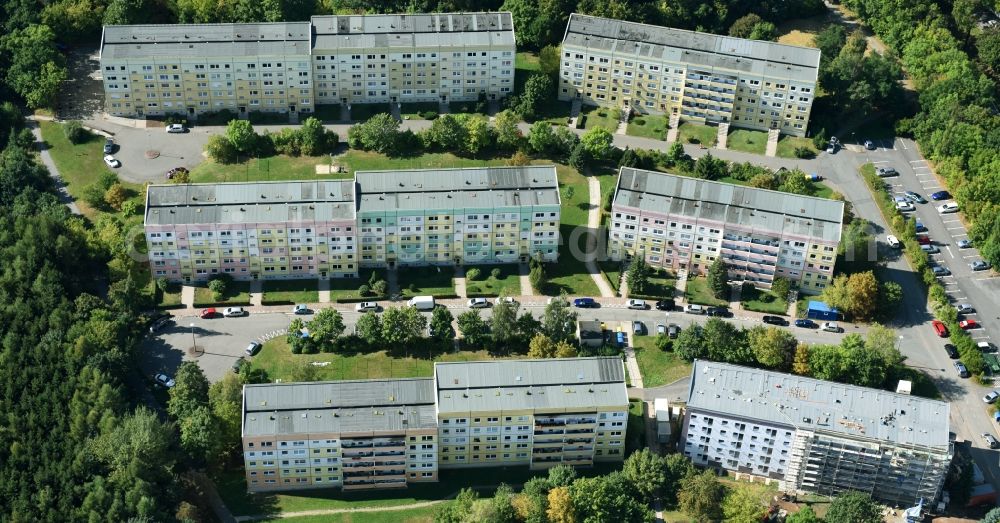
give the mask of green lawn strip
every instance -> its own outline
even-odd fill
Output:
[[[315,106],[315,110],[312,116],[313,116],[319,119],[323,122],[337,122],[341,121],[341,105],[337,104],[323,104]]]
[[[418,102],[416,103],[406,103],[402,104],[400,109],[402,118],[414,120],[419,119],[425,119],[423,115],[427,113],[432,113],[437,116],[441,106],[435,102]]]
[[[678,129],[678,140],[682,143],[691,143],[702,144],[709,147],[716,145],[718,134],[718,127],[710,126],[689,122],[682,122]]]
[[[315,303],[319,301],[318,290],[318,281],[315,279],[305,279],[301,280],[268,280],[263,283],[263,289],[262,304],[286,304]]]
[[[676,286],[676,278],[666,271],[661,270],[654,273],[648,278],[646,288],[642,294],[630,292],[630,297],[646,299],[674,298]]]
[[[592,106],[583,106],[581,109],[581,115],[586,117],[585,126],[584,128],[588,130],[597,127],[602,127],[613,133],[617,130],[620,115],[617,109],[604,107]]]
[[[584,262],[573,255],[569,245],[573,239],[574,231],[577,227],[585,228],[588,222],[589,192],[587,180],[577,171],[567,166],[557,165],[557,174],[559,178],[561,197],[561,214],[559,259],[557,263],[546,265],[548,281],[543,290],[544,295],[557,295],[563,292],[573,295],[585,295],[594,296],[599,295],[599,290],[587,270]],[[576,250],[579,254],[585,251],[586,235],[578,232],[576,240],[579,246]]]
[[[617,295],[621,293],[620,285],[621,281],[623,266],[622,262],[608,259],[597,263],[601,271],[601,272]]]
[[[181,306],[181,290],[182,286],[176,282],[169,282],[165,291],[161,291],[159,288],[155,288],[154,295],[157,305],[162,308],[175,308]],[[151,281],[149,285],[151,286],[155,286],[155,281]]]
[[[329,157],[320,157],[275,155],[267,158],[242,158],[240,162],[232,164],[221,164],[209,159],[196,166],[191,173],[191,182],[198,183],[265,181],[311,180],[319,180],[351,177],[348,173],[324,174],[317,174],[316,165],[331,165]]]
[[[471,297],[482,296],[498,296],[502,293],[507,296],[517,296],[521,295],[520,288],[519,266],[515,264],[501,264],[497,265],[476,265],[475,267],[480,270],[481,275],[480,279],[475,281],[467,280],[466,285],[467,295]],[[491,277],[491,272],[495,269],[500,269],[500,276],[497,280]]]
[[[251,112],[248,116],[249,121],[254,125],[289,125],[291,120],[289,115],[287,113],[265,112]],[[308,117],[308,115],[304,115],[300,117],[304,119]]]
[[[371,276],[375,269],[360,269],[358,278],[333,278],[329,279],[330,296],[332,302],[342,301],[377,300],[386,298],[386,296],[361,296],[358,291],[361,285],[366,284],[370,281]],[[377,279],[386,279],[387,276],[385,270],[378,271]]]
[[[438,297],[455,296],[454,281],[454,268],[450,266],[428,266],[426,267],[403,267],[398,270],[398,283],[404,298],[420,295],[429,295]]]
[[[454,168],[499,166],[506,165],[506,158],[481,159],[465,158],[456,156],[450,153],[428,153],[412,157],[397,157],[391,158],[379,153],[355,150],[351,150],[334,158],[334,163],[345,167],[348,176],[352,176],[355,171],[388,170],[421,169],[441,169]]]
[[[388,103],[378,103],[376,104],[351,104],[350,111],[352,121],[357,122],[361,122],[366,121],[375,115],[383,113],[389,114],[391,113],[391,109]]]
[[[787,313],[788,305],[786,301],[777,297],[768,291],[758,289],[747,284],[742,290],[741,297],[741,301],[743,308],[751,311],[783,315]]]
[[[645,431],[644,409],[645,405],[643,401],[639,400],[630,400],[626,434],[626,455],[645,447],[646,438]]]
[[[800,295],[800,296],[796,303],[796,318],[807,318],[808,304],[811,298],[808,296],[804,296]]]
[[[691,364],[683,360],[674,352],[661,351],[655,347],[655,341],[656,325],[650,325],[650,336],[637,336],[633,338],[633,344],[636,350],[636,357],[645,387],[655,387],[668,384],[690,375]],[[662,324],[667,325],[666,320]]]
[[[776,152],[776,156],[784,158],[798,158],[795,154],[795,149],[799,147],[805,147],[817,155],[818,152],[810,138],[782,135],[778,142]]]
[[[250,301],[249,290],[249,282],[241,281],[234,281],[227,284],[226,291],[222,296],[220,300],[215,299],[212,292],[203,284],[195,287],[194,307],[217,306],[228,306],[249,305]]]
[[[358,512],[353,513],[349,512],[310,516],[303,516],[287,518],[283,517],[261,520],[267,522],[296,523],[422,523],[432,523],[439,508],[444,502],[432,504],[434,505],[398,510],[372,511]]]
[[[713,306],[728,306],[728,301],[718,299],[713,296],[709,288],[707,278],[699,276],[697,277],[688,277],[686,284],[686,298],[690,303]]]
[[[812,185],[816,191],[811,196],[829,199],[834,192],[832,188],[822,181],[817,182],[811,182]],[[719,182],[742,186],[747,186],[748,182],[728,176],[716,180]]]
[[[669,118],[665,115],[639,115],[632,118],[627,127],[626,134],[634,136],[644,137],[659,140],[665,140],[667,130],[669,123]]]
[[[73,144],[65,137],[62,124],[46,121],[39,121],[42,137],[68,191],[76,202],[82,213],[89,218],[94,219],[100,214],[108,211],[108,209],[95,209],[83,201],[83,193],[87,186],[97,181],[101,172],[110,170],[103,162],[103,149],[104,137],[92,135],[83,143]],[[144,189],[142,185],[120,180],[121,185],[126,189],[129,199],[144,203]]]
[[[764,154],[768,137],[767,132],[742,129],[737,129],[730,132],[727,138],[727,148],[733,150],[741,151],[756,154]]]

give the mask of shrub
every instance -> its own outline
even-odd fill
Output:
[[[477,268],[471,268],[466,271],[466,279],[471,281],[475,281],[481,279],[481,270]]]
[[[576,127],[577,129],[581,129],[585,128],[586,121],[587,119],[587,115],[580,114],[577,118]]]
[[[363,284],[359,286],[358,290],[358,294],[362,297],[366,297],[371,295],[372,293],[370,286],[367,284]]]
[[[815,157],[815,153],[812,149],[803,146],[799,146],[794,149],[794,155],[798,158],[806,159]]]
[[[417,291],[417,287],[415,283],[410,283],[408,286],[408,290],[411,292],[415,292]]]
[[[499,280],[502,276],[502,272],[500,268],[493,268],[490,273],[490,277],[495,280]]]
[[[434,120],[438,118],[439,117],[439,113],[435,111],[428,110],[421,113],[420,114],[421,118],[425,119],[426,120]]]
[[[167,292],[169,285],[169,281],[165,278],[160,278],[156,279],[155,283],[157,288],[162,292]]]
[[[467,287],[467,293],[474,293],[472,294],[480,293],[482,292],[481,288],[477,285],[471,285]]]
[[[64,135],[71,143],[75,144],[84,143],[90,134],[82,125],[79,121],[74,120],[66,123],[63,128]]]
[[[208,286],[209,290],[213,293],[213,298],[216,300],[220,300],[225,292],[227,284],[223,279],[214,279],[208,282]]]
[[[217,134],[210,137],[205,147],[207,153],[210,158],[216,162],[222,164],[230,164],[236,161],[237,152],[235,148],[226,136]]]
[[[383,296],[387,295],[388,291],[388,283],[384,280],[380,279],[371,284],[371,291],[377,296]]]
[[[108,206],[117,211],[121,210],[127,198],[127,193],[123,186],[119,183],[116,183],[107,189],[104,195],[104,202],[108,204]]]

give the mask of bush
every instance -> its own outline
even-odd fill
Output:
[[[228,164],[236,162],[237,152],[228,138],[223,135],[214,135],[209,138],[205,148],[209,157],[216,162],[222,164]]]
[[[408,290],[411,292],[415,292],[417,291],[417,287],[415,283],[410,283],[408,286]]]
[[[82,125],[79,121],[74,120],[66,123],[63,128],[64,135],[71,143],[75,144],[84,143],[90,134]]]
[[[495,280],[499,280],[502,276],[502,272],[499,268],[495,268],[491,270],[490,277]]]
[[[794,149],[794,154],[797,158],[806,159],[815,157],[815,153],[812,149],[803,146],[799,146]]]
[[[420,113],[419,113],[421,117],[422,118],[426,120],[434,120],[438,118],[439,117],[439,113],[435,111],[427,110],[429,111],[424,111]]]
[[[466,271],[466,279],[470,281],[475,281],[481,279],[481,270],[477,268],[471,268]]]
[[[585,128],[586,121],[587,119],[587,115],[582,114],[577,117],[576,127],[577,129],[581,129]]]
[[[371,296],[372,292],[370,286],[367,284],[363,284],[359,286],[358,290],[358,294],[363,297]]]
[[[371,290],[374,295],[379,296],[383,296],[387,295],[388,291],[388,285],[386,281],[382,279],[380,279],[371,284]]]
[[[222,279],[214,279],[208,282],[208,288],[213,294],[213,298],[216,300],[220,300],[225,292],[227,284],[227,282]]]

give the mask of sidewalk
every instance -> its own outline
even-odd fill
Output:
[[[522,296],[534,296],[535,294],[530,282],[529,273],[530,275],[530,270],[528,264],[521,263],[523,264],[519,264],[519,277],[521,293]]]
[[[596,233],[599,229],[600,225],[601,207],[601,197],[600,184],[597,178],[593,176],[588,176],[589,202],[588,223],[588,227],[591,231]],[[587,252],[595,254],[585,262],[586,267],[600,292],[602,297],[614,297],[615,293],[601,273],[594,258],[597,258],[595,253],[597,242],[595,237],[589,236],[587,243]]]
[[[54,183],[59,199],[69,208],[70,212],[76,215],[82,214],[71,195],[69,194],[65,184],[49,152],[41,135],[40,125],[31,118],[50,120],[52,118],[44,117],[28,117],[27,121],[27,125],[31,128],[35,141],[36,148],[40,151],[40,156],[43,164],[47,169]]]

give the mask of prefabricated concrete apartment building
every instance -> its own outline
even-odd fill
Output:
[[[177,114],[195,117],[200,114],[225,110],[244,115],[249,112],[312,113],[318,104],[440,102],[477,100],[481,96],[497,100],[513,92],[515,44],[511,13],[455,13],[315,16],[308,22],[104,26],[100,54],[107,112],[114,116],[137,117]]]
[[[613,260],[626,260],[642,255],[650,265],[675,271],[685,270],[692,274],[704,274],[720,255],[727,265],[729,278],[769,289],[775,277],[785,277],[805,293],[819,294],[832,279],[837,250],[841,236],[844,202],[632,168],[621,168],[612,203],[607,255]]]
[[[578,100],[582,103],[644,114],[668,114],[699,123],[718,123],[759,130],[777,129],[784,134],[804,137],[816,89],[821,52],[817,49],[703,33],[578,14],[570,16],[562,44],[559,89],[559,100]]]
[[[560,200],[555,166],[475,168],[356,172],[354,180],[150,185],[147,191],[144,227],[152,274],[173,281],[203,281],[223,272],[239,280],[356,277],[360,267],[393,267],[409,265],[445,265],[519,263],[535,258],[556,262],[558,256]]]
[[[926,503],[939,498],[955,450],[949,434],[949,403],[908,395],[715,362],[696,360],[693,366],[681,438],[682,452],[698,465],[712,466],[777,482],[781,490],[791,493],[815,493],[834,496],[845,491],[861,491],[891,505],[912,506],[922,498]]]
[[[597,462],[623,460],[628,407],[622,359],[615,357],[534,360],[501,360],[434,364],[434,378],[394,379],[248,385],[244,387],[242,442],[249,492],[338,487],[348,490],[398,488],[414,483],[438,481],[439,470],[453,468],[525,467],[538,470],[558,465],[590,466]]]

